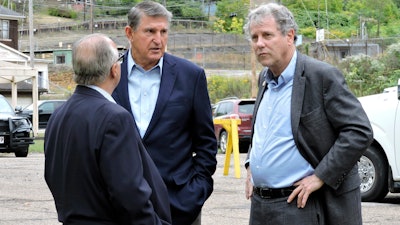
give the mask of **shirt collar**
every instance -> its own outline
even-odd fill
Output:
[[[297,51],[295,51],[288,65],[278,78],[278,82],[275,81],[273,73],[269,70],[268,71],[265,78],[267,83],[272,83],[276,85],[283,84],[284,84],[292,80],[295,72],[296,63],[297,59]]]
[[[97,91],[101,94],[108,100],[114,103],[116,103],[112,96],[107,92],[103,89],[97,86],[93,85],[84,85],[86,86]]]
[[[127,64],[128,72],[128,76],[130,75],[130,71],[132,71],[134,67],[142,68],[140,66],[136,64],[133,58],[131,53],[131,49],[128,50],[128,55],[127,60],[128,58]],[[158,63],[154,67],[149,70],[150,71],[157,67],[161,68],[160,69],[160,78],[162,74],[163,62],[163,57],[161,57]]]

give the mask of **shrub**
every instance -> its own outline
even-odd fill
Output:
[[[230,76],[212,75],[207,78],[207,84],[209,93],[210,101],[213,103],[217,102],[220,100],[229,96],[235,96],[239,98],[250,98],[251,94],[251,78],[248,76]]]
[[[51,8],[48,8],[48,14],[52,16],[62,17],[65,18],[69,18],[73,19],[77,18],[77,13],[71,10],[68,10],[56,8],[49,7]]]

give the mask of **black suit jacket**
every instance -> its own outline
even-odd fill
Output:
[[[353,224],[353,218],[359,216],[356,212],[361,206],[355,195],[359,195],[360,182],[358,173],[357,162],[372,141],[373,137],[372,129],[367,116],[358,100],[348,88],[341,72],[334,67],[328,64],[298,53],[292,91],[291,110],[291,125],[295,143],[303,157],[314,167],[316,175],[326,183],[322,189],[325,201],[327,224]],[[255,106],[253,124],[256,120],[260,102],[267,87],[265,77],[268,69],[266,68],[260,73],[259,82],[259,92]]]
[[[164,225],[171,224],[170,211],[167,190],[154,164],[141,143],[139,135],[134,127],[134,122],[130,113],[120,106],[107,100],[99,92],[84,86],[78,86],[69,100],[51,116],[45,134],[45,179],[54,197],[59,220],[65,224],[142,224],[155,224]]]
[[[205,74],[203,69],[188,61],[165,53],[163,61],[163,68],[159,93],[154,112],[148,128],[142,140],[147,150],[157,166],[168,188],[171,206],[173,224],[184,225],[191,224],[199,213],[204,203],[213,191],[213,181],[212,176],[216,169],[216,162],[217,145],[214,130]],[[128,85],[127,57],[126,53],[124,62],[121,66],[121,79],[119,85],[114,91],[113,96],[117,103],[132,112],[129,100]]]

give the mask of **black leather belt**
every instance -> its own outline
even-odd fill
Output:
[[[288,197],[292,192],[295,188],[296,187],[280,188],[266,188],[254,187],[253,189],[253,193],[254,193],[262,198],[266,199],[270,199],[284,197]]]

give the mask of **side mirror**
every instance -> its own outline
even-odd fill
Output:
[[[22,111],[23,110],[22,106],[16,106],[15,109],[16,112],[18,113]]]

